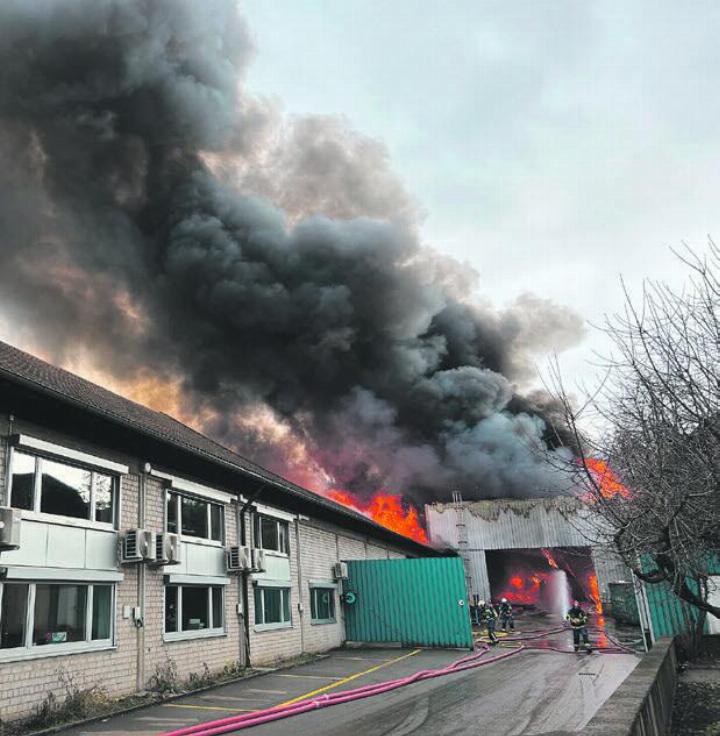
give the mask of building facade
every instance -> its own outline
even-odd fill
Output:
[[[392,532],[354,512],[288,483],[162,414],[151,411],[0,343],[0,504],[19,526],[19,547],[0,550],[0,720],[10,720],[30,714],[51,693],[63,698],[68,682],[79,688],[98,686],[114,697],[192,677],[274,662],[342,645],[345,635],[339,583],[334,564],[346,560],[430,555],[432,550]],[[261,550],[263,559],[240,570],[229,569],[228,551]]]

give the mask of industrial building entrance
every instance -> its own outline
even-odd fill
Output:
[[[423,646],[472,648],[473,643],[463,563],[459,557],[348,561],[348,577],[344,586],[346,636],[349,642],[397,642],[405,646]]]
[[[489,550],[485,552],[491,597],[495,600],[505,597],[513,604],[541,609],[562,615],[568,610],[571,600],[576,599],[598,609],[600,602],[597,577],[589,547],[554,548]]]

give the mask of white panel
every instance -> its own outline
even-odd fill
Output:
[[[93,582],[118,582],[124,580],[124,575],[118,572],[103,570],[94,570],[59,568],[45,567],[33,567],[13,566],[7,568],[6,579],[41,580],[82,581]]]
[[[117,568],[118,563],[117,558],[117,541],[118,535],[114,532],[101,531],[88,529],[86,532],[85,542],[86,546],[86,567],[89,569],[112,569]]]
[[[266,579],[273,580],[288,581],[291,579],[290,572],[290,562],[288,557],[275,556],[266,552],[265,558],[266,564],[266,572],[253,574],[252,578],[255,580],[262,580]]]
[[[47,555],[47,539],[48,525],[29,521],[23,519],[21,523],[21,545],[19,549],[11,551],[3,551],[0,557],[0,565],[46,565]]]
[[[181,584],[186,585],[190,584],[199,585],[228,585],[230,581],[227,576],[186,575],[176,574],[165,574],[166,582],[170,584]]]
[[[72,527],[49,525],[48,532],[47,556],[45,564],[52,567],[81,568],[86,567],[85,550],[85,540],[86,530]]]
[[[19,448],[25,448],[67,459],[73,460],[80,463],[111,471],[117,474],[129,474],[129,466],[118,463],[101,457],[71,449],[24,434],[18,436],[16,444]]]
[[[257,503],[252,504],[257,512],[263,515],[270,516],[290,522],[295,520],[296,516],[292,513]]]
[[[223,548],[206,545],[196,544],[185,542],[183,545],[183,558],[185,561],[184,570],[178,572],[178,574],[183,573],[190,575],[219,576],[225,577],[225,553]]]
[[[153,469],[150,474],[155,477],[170,481],[172,488],[181,491],[223,503],[229,503],[237,497],[227,492],[219,490],[176,476]]]

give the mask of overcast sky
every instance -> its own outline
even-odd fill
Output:
[[[720,234],[720,213],[715,199],[720,188],[720,93],[720,2],[629,2],[430,0],[245,0],[243,5],[259,50],[248,77],[251,90],[278,98],[288,114],[325,113],[345,116],[357,129],[385,142],[396,170],[427,213],[421,234],[429,245],[471,263],[482,275],[482,294],[500,306],[527,290],[570,306],[588,320],[596,322],[622,304],[619,274],[635,285],[645,276],[677,281],[680,272],[668,248],[685,240],[702,248],[708,234]],[[589,376],[585,363],[602,343],[592,334],[562,362],[572,376]]]

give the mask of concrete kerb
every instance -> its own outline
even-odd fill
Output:
[[[176,700],[264,675],[319,661],[329,658],[329,654],[305,654],[300,657],[296,657],[279,663],[273,667],[258,667],[252,668],[245,674],[194,689],[166,695],[155,695],[151,693],[129,695],[126,699],[147,697],[147,699],[139,703],[106,712],[87,718],[55,725],[44,729],[33,731],[22,731],[22,736],[47,736],[77,727],[94,723]],[[7,725],[11,727],[15,724],[11,720]]]
[[[677,683],[677,662],[674,639],[660,639],[649,653],[645,655],[633,671],[604,704],[581,732],[583,736],[666,736],[670,726],[675,691]]]

